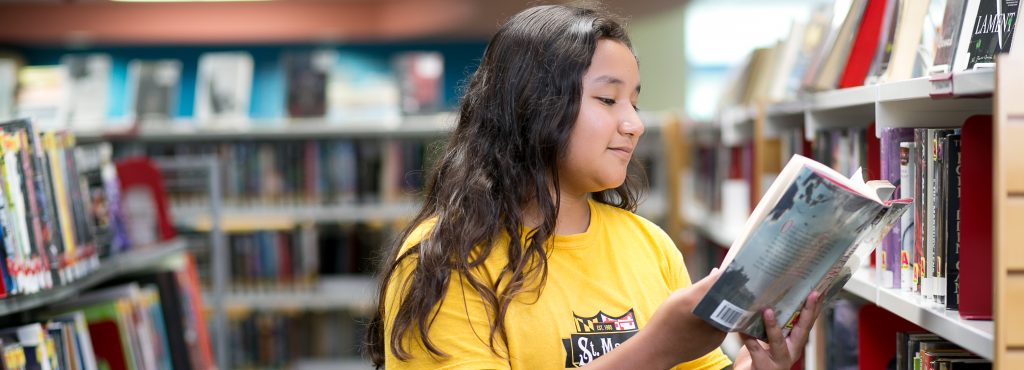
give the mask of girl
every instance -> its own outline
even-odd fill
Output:
[[[376,367],[415,368],[561,369],[586,365],[590,368],[649,368],[720,369],[731,365],[719,348],[725,335],[692,315],[691,310],[718,276],[717,272],[691,286],[679,249],[659,227],[635,214],[640,187],[626,171],[643,128],[635,108],[640,89],[638,65],[623,27],[596,10],[561,6],[539,6],[517,13],[493,36],[462,100],[457,124],[445,152],[433,170],[422,209],[384,261],[378,306],[367,335],[369,352]],[[816,294],[812,294],[789,338],[784,338],[769,309],[764,312],[770,339],[768,345],[747,337],[736,368],[788,369],[799,356],[816,313]]]

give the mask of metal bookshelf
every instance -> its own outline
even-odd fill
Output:
[[[720,214],[712,213],[700,206],[695,206],[692,200],[686,203],[692,205],[688,207],[683,207],[683,213],[686,220],[700,232],[716,244],[724,248],[729,248],[736,239],[742,225],[734,220],[726,220]]]
[[[99,267],[84,277],[68,284],[28,295],[13,296],[0,299],[0,316],[6,316],[45,306],[72,298],[82,292],[98,285],[115,277],[147,269],[165,263],[170,258],[178,255],[186,250],[186,245],[182,239],[174,239],[169,241],[136,249],[126,253],[112,256],[101,262]]]
[[[221,213],[221,228],[226,232],[241,232],[255,230],[280,230],[291,229],[302,223],[332,222],[339,223],[350,223],[370,221],[393,221],[410,219],[414,217],[420,206],[419,202],[403,202],[401,203],[377,203],[323,206],[319,205],[270,205],[223,207]],[[181,206],[173,208],[173,215],[176,224],[200,231],[210,230],[212,222],[207,210],[199,206]]]
[[[993,359],[994,323],[989,320],[963,320],[956,311],[950,311],[930,301],[925,300],[916,294],[904,292],[898,289],[881,288],[874,271],[868,267],[856,272],[844,289],[865,300],[891,312],[976,354],[989,360]]]
[[[957,73],[952,76],[952,94],[938,94],[938,84],[926,77],[867,86],[822,92],[810,95],[804,100],[767,104],[762,113],[763,117],[753,117],[753,121],[764,118],[765,128],[762,134],[766,137],[774,137],[784,129],[804,125],[807,138],[812,140],[817,130],[844,127],[865,127],[875,121],[878,137],[883,128],[924,128],[959,127],[970,115],[993,115],[993,96],[995,92],[995,73],[992,69]],[[994,320],[961,320],[957,311],[949,311],[912,293],[905,293],[898,289],[882,288],[874,269],[864,268],[856,273],[843,289],[848,292],[941,336],[986,359],[994,360],[996,326]],[[690,201],[682,210],[689,222],[699,231],[717,244],[728,245],[736,238],[735,233],[723,232],[727,224],[742,225],[743,219],[723,220],[721,215],[710,214]],[[709,137],[703,131],[714,130],[716,125],[723,133],[735,124],[735,120],[727,121],[723,119],[715,125],[701,130],[694,130],[691,135]],[[720,138],[712,141],[721,145],[730,145],[727,141]],[[743,107],[727,111],[741,112],[749,108]],[[809,356],[817,355],[809,349]],[[999,326],[1007,326],[1004,320]]]
[[[360,358],[344,358],[342,359],[318,360],[301,360],[295,363],[293,367],[296,370],[369,370],[373,368],[367,360]]]
[[[395,122],[371,122],[337,123],[321,118],[300,118],[265,120],[255,120],[243,122],[200,122],[189,119],[183,119],[149,122],[136,129],[110,130],[77,130],[73,133],[79,141],[88,142],[108,141],[117,142],[138,142],[142,143],[243,140],[267,140],[282,141],[314,138],[319,139],[342,138],[418,138],[443,136],[452,130],[457,120],[457,116],[451,112],[434,114],[406,116]],[[663,124],[664,112],[641,112],[640,116],[644,123],[647,132],[658,132]]]
[[[376,293],[376,283],[372,277],[353,275],[326,278],[322,277],[310,287],[279,288],[271,287],[244,292],[232,292],[225,295],[224,300],[225,307],[228,311],[245,310],[351,310],[363,312],[369,311],[373,306]]]

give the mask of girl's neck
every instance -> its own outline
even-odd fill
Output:
[[[557,215],[555,230],[555,235],[571,235],[584,233],[588,230],[591,217],[589,203],[589,194],[574,195],[563,192],[561,195],[560,204]],[[531,228],[537,227],[541,222],[541,217],[535,204],[532,204],[524,210],[524,217],[526,225]]]

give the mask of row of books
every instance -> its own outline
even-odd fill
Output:
[[[225,204],[232,206],[301,205],[319,205],[396,202],[413,199],[424,187],[424,170],[433,160],[428,143],[421,139],[371,139],[359,140],[341,139],[339,140],[260,141],[244,141],[215,144],[146,144],[142,153],[131,152],[131,148],[119,149],[119,155],[174,156],[215,156],[219,160],[223,173],[221,186]],[[208,188],[198,187],[189,191],[182,189],[170,189],[169,197],[174,204],[184,206],[202,206],[208,204]]]
[[[183,268],[148,273],[134,277],[132,283],[122,283],[86,293],[71,301],[62,302],[30,315],[31,321],[0,331],[0,341],[3,351],[3,369],[79,370],[107,369],[112,370],[149,369],[209,369],[215,367],[203,316],[197,280],[191,260],[187,256]]]
[[[883,0],[839,1],[817,8],[805,22],[795,21],[788,37],[771,46],[755,49],[738,70],[720,102],[720,107],[745,106],[761,101],[774,102],[799,100],[805,93],[889,82],[929,76],[933,83],[932,95],[952,95],[952,73],[994,67],[996,54],[1008,52],[1013,44],[1019,2],[1015,0],[955,0],[933,1]]]
[[[925,332],[898,332],[896,336],[896,370],[985,370],[992,369],[992,363],[934,334]]]
[[[109,146],[103,144],[77,147],[73,135],[57,131],[39,132],[30,120],[18,120],[0,123],[0,242],[0,297],[35,293],[78,280],[99,267],[101,258],[153,246],[174,237],[165,211],[155,205],[163,201],[163,191],[153,164],[144,159],[129,159],[113,163]]]
[[[887,129],[883,131],[883,177],[900,184],[901,197],[912,197],[915,201],[915,212],[905,214],[894,231],[886,236],[880,248],[880,267],[884,287],[917,293],[936,304],[951,310],[958,310],[962,317],[972,319],[991,319],[991,252],[992,248],[991,161],[992,125],[990,116],[977,116],[968,120],[961,129]]]
[[[77,166],[73,140],[64,134],[50,132],[40,135],[28,120],[0,123],[0,142],[3,155],[0,161],[0,186],[4,195],[0,199],[0,223],[2,227],[2,246],[0,250],[0,296],[32,293],[70,282],[83,276],[99,264],[97,245],[108,245],[122,240],[115,237],[121,217],[116,207],[99,212],[93,207],[92,194],[102,199],[116,197],[116,178],[104,177],[101,161],[83,161],[82,173]]]
[[[319,117],[333,123],[372,122],[397,123],[402,114],[434,113],[443,110],[443,58],[439,52],[407,52],[394,55],[391,61],[368,55],[339,52],[333,49],[283,52],[278,60],[258,69],[251,54],[244,51],[209,52],[200,55],[195,76],[184,76],[183,61],[175,59],[144,60],[136,59],[129,61],[126,86],[114,86],[113,73],[117,59],[103,53],[65,55],[58,66],[23,66],[15,59],[0,59],[0,117],[32,117],[48,128],[69,128],[77,130],[123,129],[128,127],[107,127],[112,121],[130,125],[140,122],[164,122],[180,116],[178,100],[183,81],[196,80],[193,118],[203,128],[246,127],[250,114],[250,105],[255,104],[254,77],[284,80],[282,96],[283,117]],[[124,110],[124,118],[113,113]],[[123,102],[111,99],[126,96]]]
[[[230,369],[252,369],[289,368],[303,360],[321,360],[355,358],[359,356],[365,326],[366,318],[350,312],[265,312],[257,311],[238,317],[234,317],[229,320]]]
[[[259,231],[250,233],[230,235],[228,239],[229,257],[231,261],[229,268],[229,291],[242,293],[249,292],[313,289],[319,278],[333,276],[370,276],[375,271],[374,265],[395,233],[394,229],[385,225],[359,223],[342,225],[334,224],[304,225],[291,230],[275,231]],[[211,286],[209,278],[210,264],[208,248],[197,247],[201,276],[204,286]]]

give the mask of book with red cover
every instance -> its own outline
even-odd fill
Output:
[[[868,304],[863,306],[858,313],[858,365],[860,370],[888,369],[888,364],[896,358],[897,347],[893,345],[897,332],[909,332],[924,331],[920,327],[888,311],[877,306]]]
[[[126,215],[129,227],[129,233],[132,244],[136,246],[140,246],[160,241],[165,241],[175,237],[175,233],[170,220],[167,201],[161,173],[150,159],[142,157],[135,157],[122,159],[115,162],[121,188],[122,200],[122,211],[127,213],[131,210],[139,210],[146,215]],[[144,201],[148,204],[128,205],[131,201]],[[153,215],[153,219],[148,219],[147,215]],[[133,192],[142,196],[132,196]],[[148,212],[144,208],[151,208]]]
[[[993,235],[993,173],[992,164],[993,124],[991,115],[980,115],[968,118],[961,131],[961,177],[960,254],[959,271],[960,291],[959,308],[960,316],[966,319],[981,319],[988,320],[992,318],[993,288],[992,253]]]
[[[839,88],[862,86],[868,74],[877,49],[886,9],[886,0],[869,0],[855,39],[848,57],[844,71],[839,80]]]

